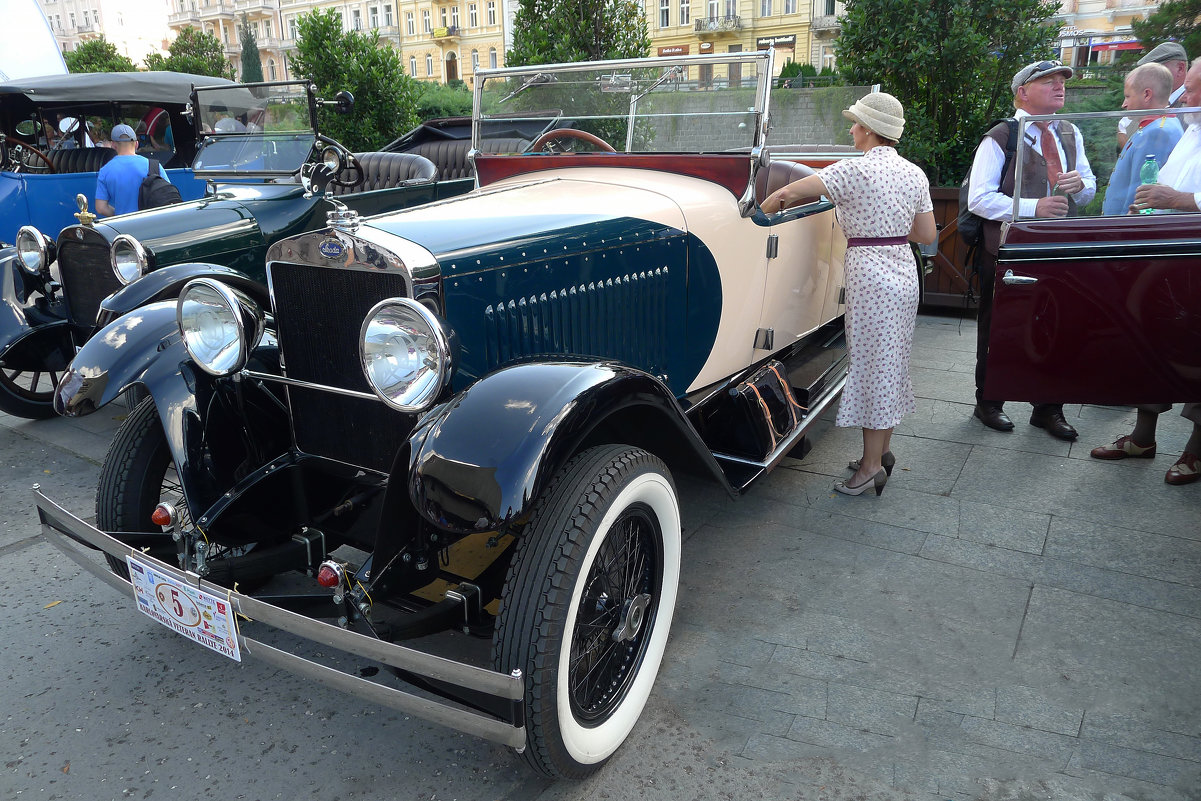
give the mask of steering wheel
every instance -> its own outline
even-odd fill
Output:
[[[19,143],[11,146],[13,161],[15,165],[14,172],[19,171],[22,166],[29,170],[35,170],[39,172],[55,173],[56,169],[46,154],[30,145]],[[26,151],[35,156],[43,163],[43,167],[35,168],[26,155]]]
[[[536,152],[541,150],[551,141],[562,139],[577,139],[588,143],[605,152],[616,153],[615,148],[600,138],[586,131],[567,128],[559,128],[545,132],[532,143],[528,152]]]

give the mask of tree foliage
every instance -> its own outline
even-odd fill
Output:
[[[249,22],[247,15],[243,13],[241,17],[240,31],[242,82],[249,83],[261,82],[264,80],[261,62],[255,33]]]
[[[470,116],[472,112],[473,95],[461,81],[456,81],[455,85],[426,82],[419,83],[420,94],[417,100],[416,112],[420,120],[443,117]]]
[[[114,44],[108,42],[102,34],[99,38],[82,42],[75,50],[64,53],[64,58],[69,72],[74,73],[97,72],[135,72],[137,68],[131,59],[119,52]]]
[[[650,54],[650,42],[645,16],[639,4],[631,0],[520,0],[514,21],[513,47],[506,55],[506,66],[514,66],[644,57]]]
[[[957,183],[967,171],[978,141],[991,121],[1012,114],[1011,77],[1024,65],[1040,58],[1053,57],[1058,27],[1047,22],[1060,9],[1057,0],[921,0],[848,0],[838,43],[839,73],[851,84],[883,84],[883,90],[895,95],[905,107],[906,129],[898,150],[925,170],[934,185]]]
[[[331,99],[342,89],[351,92],[356,99],[353,114],[340,115],[327,108],[321,111],[321,130],[355,152],[378,149],[417,124],[416,108],[419,91],[415,81],[404,70],[400,57],[393,47],[380,44],[378,32],[343,31],[341,16],[333,9],[324,12],[316,10],[299,18],[297,52],[292,61],[293,73],[314,83],[321,98]]]
[[[213,35],[190,27],[184,27],[169,48],[169,56],[165,57],[160,53],[150,53],[145,60],[146,68],[153,71],[172,71],[232,79],[235,77],[234,69],[225,57],[223,44]]]
[[[1157,45],[1170,40],[1180,42],[1191,59],[1201,56],[1201,0],[1166,0],[1145,20],[1135,18],[1132,23],[1134,33],[1147,51]]]

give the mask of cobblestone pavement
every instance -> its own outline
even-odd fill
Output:
[[[859,446],[857,432],[823,424],[805,461],[789,461],[742,500],[730,501],[707,484],[681,480],[687,534],[681,600],[665,665],[642,722],[611,764],[587,782],[554,784],[531,777],[506,750],[380,709],[251,662],[236,665],[187,643],[140,615],[120,596],[91,580],[39,537],[28,488],[35,481],[79,513],[90,514],[97,467],[124,408],[115,405],[87,418],[30,423],[0,416],[0,558],[4,628],[0,794],[4,798],[489,799],[760,799],[1014,801],[1021,799],[1187,801],[1201,796],[1201,485],[1170,487],[1161,479],[1187,439],[1188,423],[1173,413],[1161,418],[1158,459],[1115,463],[1091,461],[1088,449],[1130,431],[1133,409],[1074,405],[1064,410],[1082,438],[1066,444],[1025,423],[1028,405],[1009,404],[1016,432],[995,433],[971,419],[974,323],[924,315],[919,321],[913,367],[919,410],[902,424],[892,442],[899,463],[883,496],[843,497],[830,490]]]

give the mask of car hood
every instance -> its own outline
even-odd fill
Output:
[[[119,234],[134,236],[160,263],[203,261],[215,254],[250,247],[260,247],[287,230],[297,217],[304,217],[316,201],[303,198],[303,188],[293,184],[247,184],[223,184],[215,194],[196,200],[107,219],[96,226],[110,241]]]
[[[568,177],[546,177],[536,180],[501,184],[452,199],[370,219],[367,224],[423,246],[441,262],[468,257],[481,250],[505,250],[525,244],[543,243],[547,235],[592,231],[609,230],[613,236],[621,236],[620,227],[610,224],[620,219],[653,223],[655,228],[669,227],[683,233],[687,230],[685,217],[678,203],[662,191],[599,179]],[[587,240],[557,242],[557,248],[588,248]],[[621,209],[621,215],[617,216],[607,209]],[[529,253],[527,258],[536,259],[542,254]]]

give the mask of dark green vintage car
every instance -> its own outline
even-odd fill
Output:
[[[317,111],[322,104],[351,107],[350,96],[324,101],[314,96],[313,87],[301,81],[195,88],[190,109],[198,148],[192,165],[196,177],[208,181],[204,197],[170,206],[97,220],[81,199],[80,224],[64,228],[56,239],[28,225],[19,231],[16,247],[0,250],[0,411],[35,419],[54,416],[51,400],[54,386],[79,347],[105,322],[153,300],[175,297],[193,273],[187,264],[201,261],[230,268],[232,279],[264,285],[266,248],[280,239],[324,226],[330,205],[313,186],[313,170],[320,164],[334,177],[328,186],[344,205],[365,216],[465,193],[474,185],[470,176],[440,181],[435,164],[418,154],[388,152],[352,153],[318,132]]]

